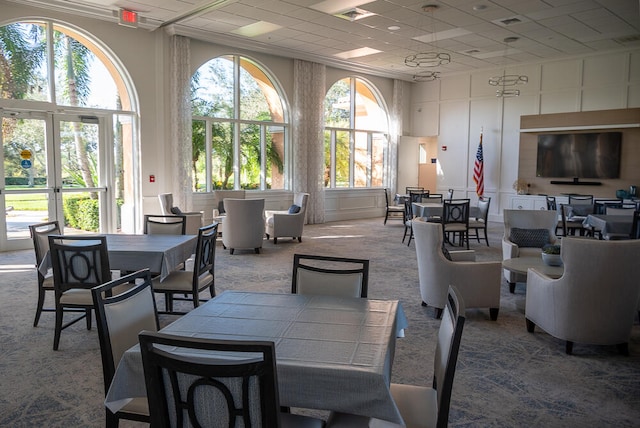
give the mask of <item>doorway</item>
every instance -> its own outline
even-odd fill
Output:
[[[3,148],[3,161],[0,165],[0,171],[5,179],[0,185],[0,207],[6,214],[0,218],[0,251],[31,248],[28,225],[57,219],[66,233],[113,232],[118,228],[116,199],[110,189],[114,188],[114,152],[106,142],[114,141],[110,115],[101,116],[40,112],[26,112],[3,110],[0,115],[3,131],[0,136],[0,142]]]

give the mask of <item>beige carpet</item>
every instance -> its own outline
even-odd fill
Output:
[[[526,333],[524,318],[525,285],[519,283],[515,294],[509,294],[507,285],[503,282],[501,307],[497,323],[490,321],[488,310],[468,310],[454,385],[450,415],[450,426],[489,427],[605,427],[640,427],[640,327],[636,322],[632,332],[629,357],[618,356],[616,348],[575,344],[574,356],[566,356],[562,342],[537,329],[535,334]],[[53,352],[53,313],[44,313],[37,328],[32,327],[36,297],[32,251],[0,253],[0,427],[99,427],[104,425],[102,401],[104,396],[98,340],[95,328],[89,332],[81,322],[63,332],[59,351]],[[360,257],[371,259],[369,298],[400,299],[410,323],[406,338],[398,340],[392,381],[428,385],[433,373],[432,361],[439,321],[433,318],[433,309],[420,306],[414,244],[409,247],[401,243],[403,227],[399,221],[391,221],[384,227],[381,218],[306,226],[302,244],[282,238],[277,245],[265,241],[262,255],[240,251],[232,256],[219,246],[216,259],[217,290],[255,290],[285,293],[290,291],[291,262],[294,252]],[[501,224],[491,224],[490,249],[483,244],[471,243],[480,260],[500,260]],[[163,322],[169,322],[174,318],[165,316]],[[120,426],[135,426],[125,422]]]

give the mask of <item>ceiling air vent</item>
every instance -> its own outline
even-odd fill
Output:
[[[505,27],[530,21],[528,19],[522,16],[511,16],[513,17],[504,18],[492,21],[494,24]]]
[[[336,14],[334,16],[351,21],[352,22],[364,18],[374,15],[376,14],[362,9],[357,8],[353,8]]]

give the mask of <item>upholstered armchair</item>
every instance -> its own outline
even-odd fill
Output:
[[[224,248],[228,248],[233,255],[235,249],[254,249],[255,253],[259,253],[262,247],[265,231],[264,208],[265,199],[240,199],[224,198],[224,204],[226,215],[222,223],[222,240]]]
[[[246,190],[213,190],[213,207],[212,211],[213,217],[219,217],[225,215],[226,209],[225,211],[224,200],[225,198],[242,199],[246,198]]]
[[[443,251],[443,235],[442,226],[438,223],[427,222],[420,218],[415,218],[413,222],[413,231],[415,240],[422,305],[436,307],[436,317],[440,317],[446,302],[449,284],[455,286],[461,294],[467,308],[489,308],[491,320],[496,320],[498,315],[500,303],[501,269],[501,262],[475,262],[474,251],[449,251],[449,260]]]
[[[265,224],[267,240],[272,236],[276,245],[278,237],[289,237],[296,238],[301,242],[306,213],[307,202],[309,195],[308,193],[294,193],[293,204],[287,211],[266,211],[265,214],[266,219]]]
[[[158,195],[161,209],[163,215],[182,215],[186,216],[186,225],[185,234],[192,235],[198,235],[199,228],[202,227],[203,219],[203,212],[184,212],[173,205],[173,198],[172,193],[164,193]]]
[[[564,265],[564,275],[554,280],[533,269],[529,270],[527,280],[525,316],[528,331],[533,332],[536,325],[551,335],[566,342],[566,352],[571,355],[574,342],[595,345],[617,345],[621,353],[628,354],[628,343],[640,295],[640,262],[640,240],[616,241],[605,241],[574,237],[562,238],[561,255]]]
[[[548,210],[503,210],[504,226],[504,234],[502,242],[503,256],[503,260],[519,257],[524,257],[533,256],[540,257],[542,247],[547,244],[552,244],[556,242],[555,230],[557,226],[558,220],[556,211]],[[526,275],[518,274],[504,270],[504,275],[509,284],[510,292],[513,293],[517,282],[526,282]]]

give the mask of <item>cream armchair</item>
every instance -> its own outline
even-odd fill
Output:
[[[203,224],[203,212],[184,212],[173,205],[173,198],[172,193],[164,193],[158,195],[161,209],[163,215],[182,215],[186,216],[186,223],[185,234],[192,235],[198,235],[199,229]]]
[[[212,211],[213,217],[217,217],[225,215],[224,198],[245,199],[246,195],[246,190],[213,190],[213,206]]]
[[[421,298],[423,306],[431,306],[436,308],[436,317],[439,318],[446,303],[447,294],[449,285],[455,286],[461,294],[467,308],[489,308],[491,320],[496,320],[498,315],[500,303],[501,269],[501,262],[482,262],[468,261],[475,259],[473,251],[450,251],[451,260],[447,259],[442,250],[443,246],[442,224],[427,222],[420,218],[415,218],[412,224],[416,248]],[[453,261],[461,258],[467,261]]]
[[[526,257],[531,256],[540,257],[542,247],[546,244],[556,242],[555,230],[557,226],[557,212],[552,210],[503,210],[504,226],[504,234],[502,242],[503,260],[519,257]],[[527,276],[522,274],[518,274],[504,270],[504,277],[508,281],[510,292],[514,294],[516,282],[526,283]]]
[[[264,209],[265,199],[240,199],[224,198],[224,204],[226,215],[222,223],[222,240],[224,248],[228,248],[233,255],[235,249],[254,249],[255,253],[259,253],[262,246],[265,232]]]
[[[527,281],[525,315],[528,332],[533,332],[536,325],[551,335],[566,342],[566,354],[572,354],[573,342],[596,345],[617,345],[621,353],[628,354],[628,343],[640,295],[640,240],[616,241],[604,241],[575,237],[566,237],[562,239],[561,254],[564,265],[564,275],[557,279],[552,279],[533,269],[529,269]]]
[[[296,238],[301,242],[306,213],[307,202],[309,195],[308,193],[295,193],[294,195],[292,208],[299,207],[297,212],[285,211],[266,211],[265,214],[266,219],[265,224],[267,240],[272,236],[276,245],[278,237],[289,237]]]

